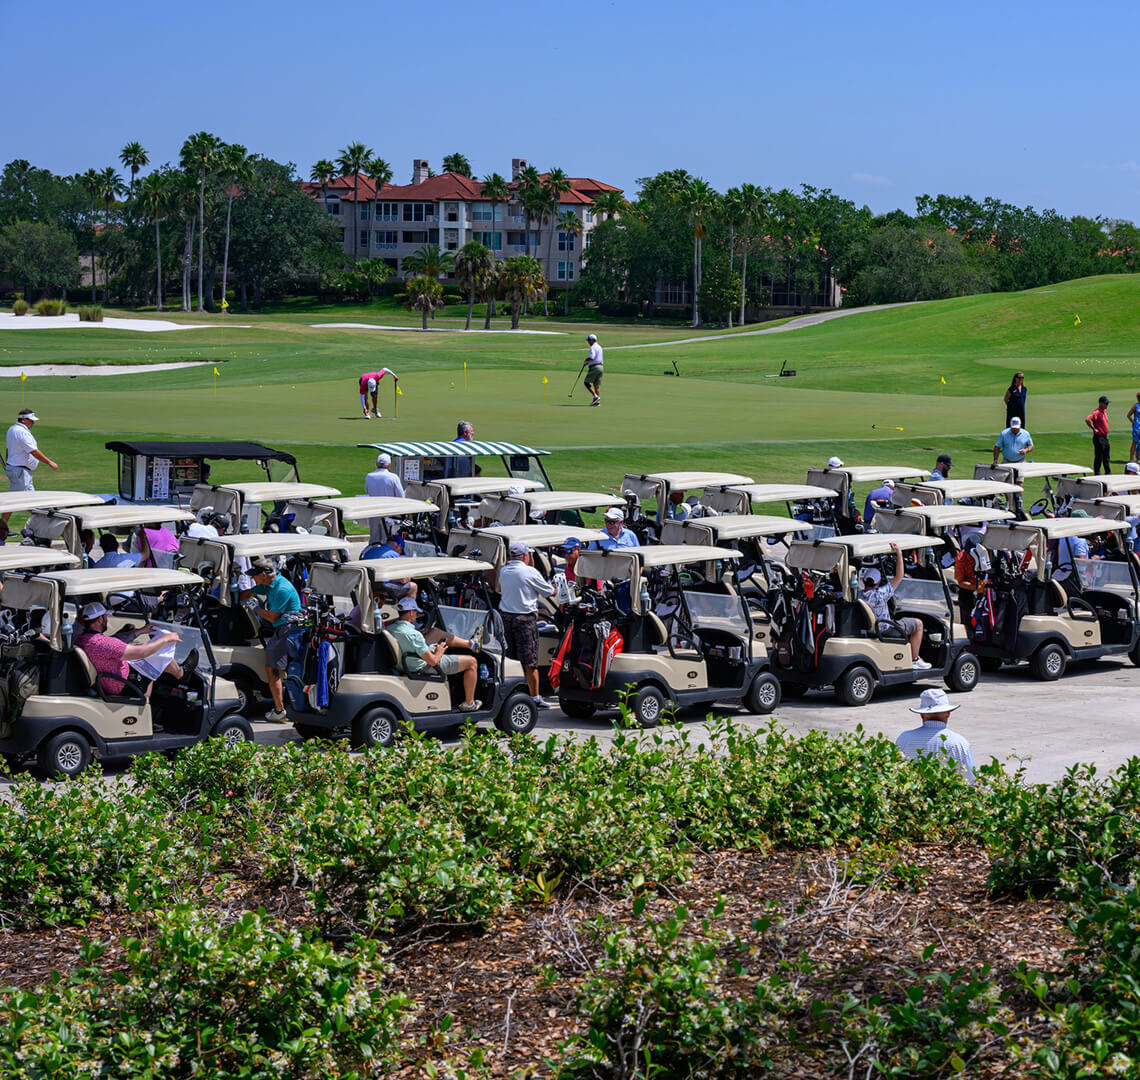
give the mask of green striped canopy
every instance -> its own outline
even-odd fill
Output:
[[[508,442],[488,441],[442,441],[438,442],[399,442],[356,444],[361,448],[368,448],[397,457],[409,456],[426,457],[469,457],[495,455],[526,455],[530,456],[547,455],[549,451]]]

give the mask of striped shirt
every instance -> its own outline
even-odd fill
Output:
[[[925,720],[920,727],[906,730],[896,739],[896,744],[906,759],[913,759],[922,754],[942,754],[951,758],[957,763],[965,779],[969,782],[973,782],[975,765],[970,745],[965,737],[953,731],[942,721]]]

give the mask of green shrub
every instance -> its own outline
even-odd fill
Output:
[[[17,316],[21,316],[25,315],[29,308],[28,302],[22,298],[18,298],[13,302],[12,307],[13,314]]]
[[[363,942],[342,953],[304,933],[274,929],[262,913],[246,913],[225,927],[194,909],[182,908],[157,916],[155,933],[147,940],[129,939],[125,944],[125,971],[108,974],[88,965],[69,978],[32,991],[15,991],[0,1000],[0,1072],[7,1076],[241,1077],[258,1080],[283,1077],[355,1077],[380,1074],[393,1066],[398,1052],[397,1024],[410,1005],[405,996],[385,994],[377,985],[387,972],[374,946]],[[88,949],[88,964],[98,958],[97,949]]]
[[[103,310],[101,306],[89,306],[82,306],[78,308],[78,316],[80,322],[94,322],[101,323],[103,320]]]
[[[39,301],[35,304],[36,314],[42,316],[59,316],[67,313],[67,303],[63,300],[46,298]]]

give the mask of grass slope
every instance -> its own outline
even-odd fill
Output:
[[[1090,456],[1082,420],[1101,392],[1111,393],[1117,458],[1129,449],[1124,415],[1140,384],[1135,344],[1140,328],[1140,277],[1114,276],[1081,280],[1019,294],[994,294],[861,313],[785,333],[700,331],[678,326],[614,325],[599,331],[608,350],[604,407],[589,410],[584,390],[567,395],[582,358],[588,323],[558,318],[525,320],[527,328],[559,331],[559,336],[469,335],[313,327],[312,323],[361,322],[414,326],[417,320],[388,301],[331,308],[296,301],[257,315],[173,315],[177,321],[217,323],[217,328],[151,335],[109,330],[5,331],[0,337],[0,365],[19,368],[41,363],[78,363],[203,361],[210,367],[98,379],[30,378],[24,396],[45,417],[36,434],[63,468],[40,483],[108,490],[114,462],[101,446],[112,437],[249,437],[292,449],[302,459],[303,475],[356,491],[370,458],[354,444],[382,439],[447,438],[459,416],[474,419],[479,435],[512,439],[557,450],[549,469],[559,486],[614,487],[626,469],[727,467],[764,480],[799,478],[806,467],[836,452],[849,461],[930,464],[941,449],[954,454],[960,476],[985,457],[1005,417],[1001,399],[1012,369],[1023,369],[1030,387],[1029,428],[1037,440],[1039,459],[1084,461]],[[391,390],[384,386],[385,421],[359,419],[355,376],[382,363],[401,373],[400,418],[393,420]],[[0,392],[13,414],[20,401],[19,381],[0,382]],[[464,312],[457,308],[435,320],[435,327],[462,327]],[[785,361],[799,372],[795,379],[767,378]],[[653,349],[621,349],[621,345],[663,342]],[[684,377],[663,377],[675,359]],[[222,371],[214,394],[211,365]]]

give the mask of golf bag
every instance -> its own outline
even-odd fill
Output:
[[[970,616],[969,627],[969,637],[975,643],[984,645],[994,643],[996,619],[996,594],[992,585],[987,585],[978,595]]]
[[[790,597],[782,589],[774,594],[770,610],[772,650],[778,665],[786,669],[808,673],[817,667],[824,643],[834,631],[834,608],[829,592],[817,593],[812,580],[805,575],[800,577],[796,596]]]
[[[572,628],[567,632],[559,651],[563,658],[562,665],[554,664],[551,669],[552,675],[557,666],[559,681],[569,674],[579,687],[592,690],[600,689],[604,685],[613,657],[624,650],[624,638],[614,625],[605,618],[583,622],[575,635]]]
[[[328,707],[331,696],[336,690],[344,669],[344,643],[331,641],[322,635],[316,634],[311,626],[298,625],[287,633],[288,663],[284,680],[284,689],[290,708],[299,712],[322,711]]]

